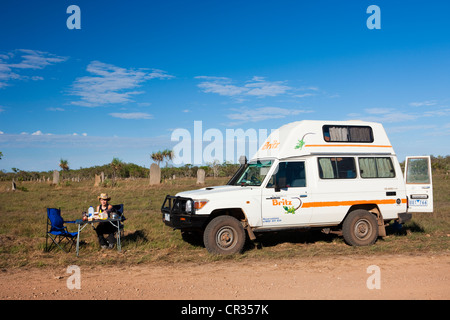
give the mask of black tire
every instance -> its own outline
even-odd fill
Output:
[[[362,209],[358,209],[351,212],[347,216],[344,221],[342,229],[343,236],[346,243],[353,246],[366,246],[371,245],[375,243],[378,237],[378,224],[375,215],[367,211]]]
[[[246,237],[244,229],[240,221],[233,217],[224,215],[225,216],[219,216],[210,221],[204,232],[203,239],[206,248],[211,254],[228,255],[242,252],[245,242]]]

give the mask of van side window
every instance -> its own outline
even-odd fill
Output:
[[[374,141],[372,128],[368,126],[342,126],[324,125],[323,128],[323,137],[326,142],[361,142],[370,143]]]
[[[356,178],[356,169],[355,162],[353,157],[325,157],[321,158],[318,158],[319,174],[320,179],[351,179]]]
[[[276,181],[278,186],[288,187],[306,187],[305,166],[304,161],[298,161],[296,162],[280,162],[276,170],[270,179],[267,185],[267,188],[271,188],[275,187],[275,183]]]
[[[362,178],[395,178],[395,171],[390,157],[360,157],[359,162],[360,174]]]

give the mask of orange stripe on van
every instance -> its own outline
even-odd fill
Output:
[[[362,204],[396,204],[396,199],[386,199],[382,200],[365,200],[343,201],[335,201],[319,202],[315,202],[303,203],[302,208],[323,207],[345,206],[348,206]],[[402,199],[401,201],[402,203],[406,203],[406,199]]]
[[[305,145],[305,147],[363,147],[382,148],[392,148],[392,146],[390,145],[381,145],[357,144],[308,144],[310,145]]]

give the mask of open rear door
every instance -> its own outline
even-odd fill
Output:
[[[433,212],[433,192],[432,183],[431,160],[429,156],[415,156],[411,157],[406,157],[405,166],[405,175],[404,175],[406,187],[406,192],[408,199],[408,212]]]

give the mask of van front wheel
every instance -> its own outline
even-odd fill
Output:
[[[245,231],[240,221],[233,217],[224,215],[225,216],[219,216],[213,219],[207,226],[204,232],[203,238],[205,247],[210,253],[215,254],[229,255],[230,254],[240,253],[243,249],[245,242]]]
[[[342,231],[343,236],[346,243],[353,246],[364,246],[371,245],[377,241],[378,235],[378,226],[376,218],[373,214],[368,211],[361,209],[350,212],[344,221]]]

